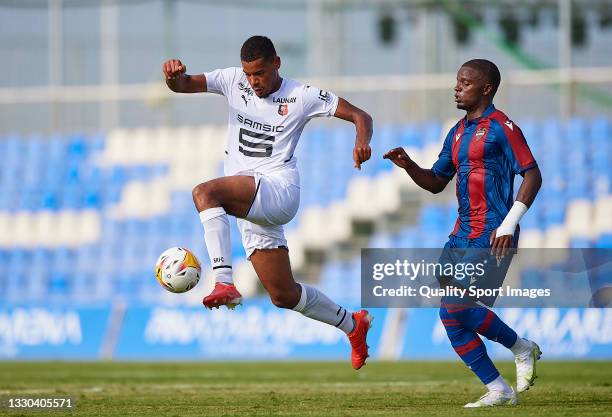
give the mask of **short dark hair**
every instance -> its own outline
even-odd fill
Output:
[[[240,54],[241,61],[247,62],[251,62],[260,58],[263,58],[267,61],[272,60],[277,54],[274,46],[272,42],[268,37],[262,36],[252,36],[243,43]]]
[[[496,93],[501,81],[501,75],[499,70],[497,66],[492,62],[488,60],[484,59],[474,59],[464,63],[462,66],[467,67],[474,69],[478,71],[486,77],[488,82],[493,85],[493,96]]]

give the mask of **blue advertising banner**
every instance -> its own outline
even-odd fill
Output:
[[[0,306],[0,359],[98,359],[103,341],[106,335],[110,313],[110,307],[73,308],[69,307],[48,307],[36,305],[18,305],[14,306]]]
[[[329,359],[344,360],[349,358],[350,348],[346,336],[334,327],[308,319],[294,311],[275,308],[268,299],[246,300],[244,305],[233,311],[223,309],[210,311],[197,307],[146,305],[72,307],[27,305],[0,306],[0,360],[21,359],[93,360],[104,357],[125,360],[256,360],[285,359],[292,360]],[[547,358],[574,359],[612,359],[612,309],[553,308],[541,309],[508,308],[495,310],[519,335],[537,341]],[[372,309],[375,321],[368,338],[373,358],[400,359],[456,359],[438,315],[437,309]],[[502,346],[483,338],[494,358],[511,359],[510,352]],[[347,308],[358,309],[347,303]]]
[[[208,311],[201,308],[167,307],[128,307],[114,357],[118,359],[144,360],[149,359],[182,360],[213,359],[225,360],[290,359],[345,359],[350,357],[350,347],[346,335],[337,328],[309,319],[294,311],[276,308],[266,299],[246,301],[244,305],[232,311],[223,309]],[[382,325],[373,328],[368,338],[371,346],[377,348],[381,335]],[[376,312],[376,321],[384,322],[386,311]]]
[[[612,359],[612,309],[550,308],[543,309],[537,308],[529,309],[509,308],[495,310],[500,317],[521,336],[536,341],[547,358],[580,359]],[[401,359],[440,359],[457,357],[449,342],[444,328],[439,319],[437,309],[413,309],[408,312],[406,324],[404,343],[401,355]],[[493,356],[497,358],[511,359],[510,351],[498,343],[491,342],[482,337]]]

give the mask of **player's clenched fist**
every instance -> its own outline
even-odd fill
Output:
[[[391,150],[386,153],[383,157],[384,159],[388,159],[396,165],[401,168],[406,169],[412,161],[402,146]]]
[[[166,79],[173,79],[185,73],[186,71],[186,66],[178,59],[172,59],[167,61],[163,65],[163,71]]]
[[[364,144],[356,144],[353,150],[353,159],[355,164],[355,168],[361,170],[361,164],[366,161],[370,159],[371,155],[371,149],[368,143]]]

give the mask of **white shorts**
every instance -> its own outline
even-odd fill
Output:
[[[300,196],[300,188],[281,174],[264,174],[255,172],[247,175],[253,175],[256,185],[256,191],[254,199],[245,219],[237,218],[237,224],[242,236],[242,242],[248,259],[256,249],[274,249],[282,247],[287,248],[287,242],[284,235],[283,225],[289,222],[296,214],[299,206]]]

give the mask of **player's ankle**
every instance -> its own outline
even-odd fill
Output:
[[[215,282],[218,283],[230,284],[232,285],[235,283],[233,282],[232,269],[230,268],[223,268],[223,269],[215,271]]]
[[[509,394],[513,391],[512,390],[511,386],[507,383],[501,375],[500,374],[497,378],[490,382],[486,384],[487,387],[489,391],[493,391],[505,393],[505,394]]]
[[[519,337],[517,337],[517,339],[515,343],[510,349],[514,355],[514,356],[518,356],[525,353],[526,352],[528,352],[531,347],[531,343],[526,339]]]
[[[350,332],[349,333],[349,334],[355,331],[357,324],[357,323],[354,317],[352,317],[352,328]]]

